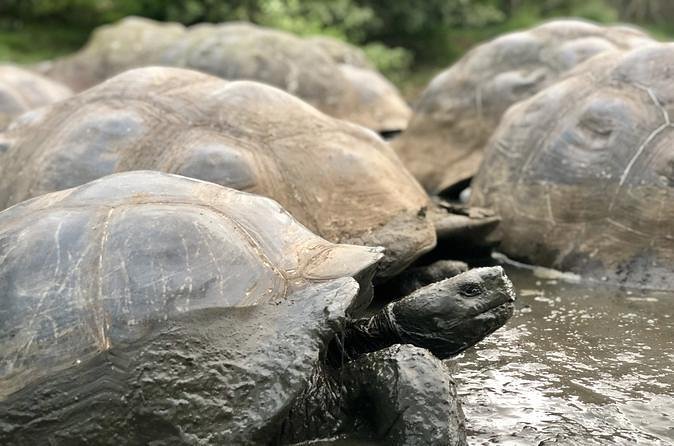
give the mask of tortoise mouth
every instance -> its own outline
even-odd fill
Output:
[[[471,317],[465,319],[458,329],[459,339],[463,333],[465,337],[457,343],[451,342],[445,345],[440,344],[440,348],[429,348],[438,358],[445,359],[455,356],[473,346],[503,326],[510,318],[514,311],[514,301],[496,303],[481,312]],[[456,335],[453,339],[456,341]]]
[[[490,307],[481,313],[481,314],[489,312],[493,312],[497,310],[506,309],[514,309],[514,302],[510,301],[508,302],[503,303],[499,304],[496,304]]]
[[[471,318],[475,318],[488,313],[499,312],[505,309],[514,309],[515,295],[507,291],[500,291],[493,294],[495,295],[492,298],[482,306],[475,309],[475,313],[469,317]]]
[[[491,310],[506,306],[508,305],[513,306],[514,301],[513,297],[506,293],[499,293],[499,298],[490,303],[487,307],[483,312],[491,311]]]
[[[514,313],[514,301],[511,300],[506,302],[495,302],[472,318],[474,320],[492,320],[499,323],[499,327],[507,321]]]

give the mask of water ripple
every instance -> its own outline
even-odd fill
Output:
[[[464,401],[470,444],[530,445],[632,445],[636,444],[669,445],[674,443],[674,297],[650,292],[645,294],[632,290],[604,289],[577,281],[560,280],[557,276],[510,267],[508,272],[518,290],[519,298],[517,311],[509,324],[475,348],[447,362],[454,371]]]

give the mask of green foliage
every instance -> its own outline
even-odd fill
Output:
[[[49,57],[73,50],[83,44],[87,33],[96,26],[114,21],[128,15],[137,15],[165,21],[176,21],[189,25],[194,23],[245,20],[303,35],[326,34],[363,47],[367,55],[379,69],[394,80],[425,78],[433,71],[448,65],[476,43],[514,29],[532,26],[544,19],[562,16],[583,17],[601,22],[612,22],[619,19],[657,26],[659,36],[674,34],[674,2],[670,0],[427,0],[414,2],[407,0],[0,0],[0,59],[23,61]],[[425,73],[421,77],[409,72],[412,65]]]
[[[360,42],[367,38],[363,31],[369,21],[374,20],[373,11],[359,6],[351,0],[336,0],[329,2],[290,0],[269,0],[260,2],[258,12],[252,17],[253,21],[263,25],[282,29],[302,35],[327,34],[344,39],[348,39]]]
[[[362,47],[369,60],[388,78],[396,83],[401,83],[409,76],[413,58],[412,54],[410,51],[400,47],[392,48],[386,46],[380,43],[369,43]]]
[[[81,47],[88,37],[89,30],[70,27],[60,27],[33,25],[17,26],[10,28],[0,28],[0,61],[12,61],[18,63],[32,63],[71,53]]]
[[[431,61],[445,61],[451,50],[453,33],[458,29],[468,27],[483,27],[505,20],[505,13],[497,7],[497,1],[483,0],[429,0],[418,2],[375,0],[353,0],[373,11],[375,19],[367,23],[367,40],[383,42],[386,46],[401,47],[409,50],[414,54],[415,63]]]
[[[329,2],[317,1],[287,0],[267,0],[258,3],[258,7],[254,12],[248,11],[245,17],[241,17],[262,25],[284,30],[303,36],[323,34],[362,45],[365,52],[368,57],[381,72],[395,80],[400,80],[407,74],[413,58],[411,52],[400,47],[392,48],[386,46],[379,42],[368,42],[367,31],[371,23],[377,21],[372,8],[360,6],[352,0],[334,0]]]
[[[507,19],[515,23],[522,23],[530,26],[546,18],[555,17],[579,17],[604,23],[615,22],[618,18],[618,12],[609,2],[609,0],[544,0],[539,2],[526,1],[524,2],[518,2],[518,7],[513,10]]]
[[[608,1],[620,2],[625,0],[427,0],[416,2],[396,0],[3,0],[0,4],[0,17],[10,17],[23,22],[43,22],[90,27],[116,20],[127,15],[139,15],[161,20],[177,21],[188,24],[206,21],[248,20],[302,34],[324,33],[339,36],[357,44],[379,41],[392,46],[402,46],[421,52],[438,44],[428,40],[434,38],[446,41],[456,29],[476,29],[501,25],[524,11],[534,21],[555,15],[577,15],[603,21],[613,20],[617,17],[616,10]]]

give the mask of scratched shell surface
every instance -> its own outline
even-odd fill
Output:
[[[400,137],[393,141],[393,145],[405,164],[428,191],[438,192],[474,175],[482,159],[482,151],[508,107],[531,96],[560,79],[569,70],[586,60],[603,52],[629,49],[655,42],[639,30],[623,26],[606,27],[579,20],[555,20],[528,30],[507,34],[474,48],[453,65],[434,78],[416,103],[408,128]]]
[[[487,147],[485,160],[473,183],[472,205],[493,206],[501,215],[503,236],[502,251],[534,263],[637,286],[674,289],[674,135],[671,118],[674,107],[674,84],[670,81],[674,68],[674,44],[656,44],[627,52],[602,55],[577,68],[569,77],[510,109]]]
[[[325,115],[302,101],[276,88],[249,81],[228,82],[216,77],[178,68],[151,67],[128,71],[67,100],[22,116],[14,124],[12,130],[0,135],[7,149],[0,156],[0,209],[41,194],[76,186],[114,172],[144,169],[180,174],[273,198],[308,228],[330,241],[386,247],[387,251],[381,274],[394,274],[435,245],[435,229],[423,211],[428,204],[428,196],[405,168],[390,147],[371,131]]]
[[[314,284],[295,293],[279,304],[200,309],[177,315],[150,327],[147,335],[135,342],[114,344],[106,351],[61,370],[52,370],[49,375],[0,400],[0,443],[7,446],[34,444],[69,446],[76,444],[93,444],[102,446],[131,445],[175,445],[180,444],[255,445],[280,443],[290,404],[306,395],[307,384],[317,371],[321,351],[334,334],[334,325],[344,318],[347,301],[357,294],[358,286],[353,279],[345,277]]]
[[[0,395],[21,386],[25,381],[72,364],[115,345],[136,339],[149,329],[146,321],[161,321],[175,314],[206,308],[253,305],[284,300],[293,293],[311,284],[341,277],[355,277],[366,284],[380,255],[377,249],[330,243],[308,231],[272,200],[184,177],[148,171],[139,171],[112,175],[70,190],[52,193],[22,203],[0,213],[0,379],[4,381]],[[368,304],[367,285],[361,293],[347,298],[354,312]]]
[[[98,28],[84,48],[74,54],[47,64],[44,68],[46,74],[70,86],[77,91],[90,87],[128,69],[156,65],[190,68],[231,80],[243,79],[260,81],[275,86],[301,98],[330,115],[349,120],[377,131],[400,130],[406,126],[411,111],[394,86],[368,65],[363,52],[345,43],[325,38],[312,38],[304,39],[289,33],[241,22],[214,24],[199,24],[186,28],[180,24],[155,22],[149,19],[130,17],[113,24]],[[342,69],[341,64],[351,65],[372,74],[355,79]]]
[[[6,127],[11,121],[15,117],[26,111],[63,99],[73,94],[67,87],[47,78],[18,67],[10,65],[0,65],[0,130]]]

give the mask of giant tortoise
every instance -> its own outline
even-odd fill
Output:
[[[12,130],[0,135],[0,141],[5,153],[0,155],[0,209],[37,195],[79,185],[114,172],[143,169],[176,173],[267,196],[279,202],[296,218],[312,230],[331,241],[386,247],[386,258],[380,268],[380,277],[396,274],[421,254],[433,248],[436,241],[433,223],[425,216],[429,197],[403,166],[391,148],[374,133],[361,127],[327,116],[300,100],[274,87],[248,81],[228,82],[216,77],[184,69],[164,67],[149,67],[128,71],[65,101],[23,116],[16,121]]]
[[[405,164],[430,193],[444,192],[451,195],[466,184],[476,171],[482,159],[482,151],[504,112],[510,105],[527,98],[556,81],[568,70],[591,57],[606,51],[628,49],[654,42],[637,29],[620,26],[605,27],[578,20],[555,20],[528,30],[504,35],[473,49],[457,62],[434,78],[416,103],[408,129],[392,144]]]
[[[321,35],[309,37],[305,39],[308,43],[315,46],[327,54],[337,63],[344,65],[348,65],[359,68],[373,69],[374,67],[363,50],[358,47],[349,44],[341,40],[329,36]]]
[[[670,81],[674,68],[674,44],[654,44],[627,52],[601,55],[576,68],[569,77],[510,109],[487,147],[485,160],[474,181],[472,203],[493,206],[502,218],[502,250],[508,255],[534,263],[570,271],[593,278],[614,281],[633,286],[674,289],[674,135],[671,118],[674,107],[674,84]]]
[[[9,125],[13,118],[29,110],[64,99],[73,93],[67,87],[42,76],[12,65],[0,65],[0,131]]]
[[[411,111],[394,86],[371,68],[364,66],[362,53],[355,49],[347,51],[348,44],[316,39],[303,39],[292,34],[241,22],[217,24],[199,24],[186,28],[179,24],[155,22],[149,19],[129,17],[117,23],[99,28],[84,48],[75,54],[47,64],[44,69],[46,74],[69,85],[77,91],[90,87],[128,69],[156,65],[190,68],[231,80],[254,80],[273,85],[301,98],[328,114],[355,122],[379,132],[397,131],[406,127]]]
[[[369,317],[357,318],[370,298],[373,267],[381,256],[376,248],[332,244],[308,231],[272,200],[193,179],[150,171],[132,171],[108,176],[75,188],[43,195],[0,212],[0,443],[5,444],[259,444],[299,442],[343,434],[374,434],[393,444],[463,444],[462,417],[453,385],[442,364],[423,347],[443,358],[463,350],[502,325],[512,313],[513,288],[500,268],[480,268],[418,290]],[[363,410],[366,402],[374,411]]]

